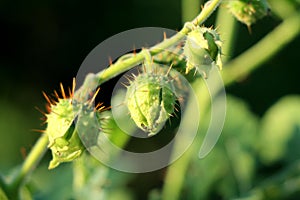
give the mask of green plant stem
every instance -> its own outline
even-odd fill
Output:
[[[80,100],[84,99],[84,96],[88,96],[89,92],[95,88],[90,89],[92,84],[92,87],[96,87],[101,84],[118,75],[128,70],[144,61],[144,54],[145,53],[141,52],[131,56],[126,55],[122,57],[115,63],[110,66],[105,70],[98,73],[94,76],[87,77],[84,82],[81,88],[75,94],[75,98],[80,95],[77,93],[81,93],[79,98]],[[153,56],[176,44],[182,40],[191,30],[186,24],[179,32],[170,38],[166,39],[160,43],[149,49],[152,56]],[[200,25],[211,15],[221,2],[223,0],[211,0],[203,9],[199,15],[190,23],[194,24],[195,26]],[[92,77],[94,80],[88,79]],[[89,86],[89,90],[87,89]]]
[[[224,43],[222,46],[222,52],[223,56],[222,57],[222,62],[225,63],[229,60],[230,60],[232,56],[232,52],[235,46],[235,42],[237,29],[236,28],[237,24],[237,20],[230,14],[229,15],[228,9],[224,7],[220,7],[218,10],[217,17],[215,25],[215,27],[217,27],[218,32],[222,33],[221,34],[221,38]]]
[[[245,197],[240,198],[239,200],[253,200],[276,199],[288,199],[291,195],[295,195],[299,191],[300,183],[300,161],[296,160],[295,162],[286,167],[275,175],[267,179],[257,186],[250,190]]]
[[[197,156],[196,151],[198,151],[201,144],[203,138],[198,136],[203,134],[197,133],[195,140],[191,146],[187,149],[181,157],[168,167],[168,170],[166,175],[162,193],[162,199],[165,200],[171,199],[174,200],[179,199],[182,187],[184,183],[186,171],[188,170],[188,166],[193,156]],[[192,83],[192,87],[195,92],[196,98],[197,96],[198,105],[201,105],[200,118],[204,118],[208,112],[208,106],[210,101],[209,94],[206,89],[204,81],[199,78]],[[180,147],[182,142],[177,140],[174,145],[173,152],[175,152],[179,146]],[[182,126],[186,126],[185,130],[189,130],[189,124],[185,124]],[[190,116],[192,115],[187,113],[186,116]],[[202,128],[202,124],[198,127]]]
[[[296,13],[287,19],[281,24],[266,36],[265,38],[238,57],[227,64],[224,68],[223,72],[221,73],[223,76],[225,86],[231,85],[234,81],[239,79],[248,74],[255,69],[261,66],[262,63],[269,59],[273,56],[285,45],[292,41],[300,32],[300,13]],[[184,182],[184,178],[188,168],[192,156],[196,156],[202,141],[198,133],[194,143],[191,146],[174,164],[169,167],[165,180],[164,188],[162,193],[163,199],[179,199],[181,188]],[[200,94],[203,102],[200,105],[205,109],[207,109],[209,101],[209,95],[203,95],[203,91],[204,85],[202,84],[194,91],[198,97]]]
[[[181,11],[182,15],[181,20],[182,18],[182,23],[184,23],[193,19],[193,17],[197,15],[198,14],[200,10],[200,6],[203,2],[203,0],[181,0]]]
[[[224,68],[222,74],[225,85],[229,85],[235,81],[240,79],[247,75],[257,68],[259,67],[273,56],[294,39],[300,32],[300,12],[297,12],[289,17],[285,20],[277,27],[260,41],[245,52],[227,64]]]
[[[11,182],[8,186],[8,192],[10,196],[16,197],[16,196],[21,185],[23,184],[24,180],[37,165],[44,154],[47,148],[48,140],[48,136],[44,133],[38,140],[26,158],[26,159],[20,169],[17,173],[13,178]]]

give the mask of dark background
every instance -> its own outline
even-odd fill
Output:
[[[48,93],[58,89],[60,82],[69,87],[82,62],[89,52],[102,41],[115,34],[133,28],[150,26],[167,28],[177,30],[182,27],[181,16],[181,0],[155,0],[149,1],[131,0],[123,1],[119,0],[111,1],[60,1],[56,0],[40,1],[15,1],[1,0],[0,5],[0,85],[0,170],[6,171],[23,160],[22,155],[28,151],[40,134],[30,129],[44,129],[40,124],[42,115],[34,107],[38,107],[45,111],[45,103],[41,91]],[[250,106],[251,110],[260,116],[279,98],[288,94],[300,94],[299,77],[300,68],[298,64],[300,44],[300,38],[298,37],[278,54],[249,76],[226,89],[228,93],[233,94],[246,100]],[[247,30],[246,26],[239,24],[233,57],[244,51],[280,23],[279,19],[274,16],[268,16],[253,26],[251,35]],[[213,18],[207,22],[208,27],[213,24]]]

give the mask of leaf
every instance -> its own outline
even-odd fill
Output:
[[[74,169],[74,197],[79,200],[83,199],[96,200],[119,199],[121,198],[117,198],[123,195],[124,199],[130,199],[131,193],[125,186],[128,181],[133,175],[122,172],[117,171],[106,166],[101,164],[98,160],[87,154],[83,154],[80,158],[73,163]]]
[[[33,195],[33,199],[37,200],[41,200],[41,199],[45,200],[62,199],[69,199],[73,196],[72,187],[72,169],[70,164],[65,163],[58,168],[54,170],[48,170],[46,165],[44,164],[35,170],[33,174],[30,179],[30,181],[27,185]]]
[[[195,155],[190,167],[189,173],[187,174],[185,199],[210,199],[211,195],[220,195],[226,199],[236,196],[247,191],[251,188],[254,174],[255,160],[255,140],[257,136],[258,120],[256,116],[252,113],[244,102],[234,97],[227,97],[227,114],[225,124],[220,138],[213,150],[204,159],[200,159]]]
[[[261,160],[266,164],[269,164],[281,160],[283,160],[287,162],[293,160],[300,157],[300,96],[288,96],[281,99],[267,111],[265,115],[262,120],[259,142],[259,152]]]

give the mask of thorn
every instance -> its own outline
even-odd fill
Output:
[[[252,32],[251,25],[247,25],[247,29],[248,29],[250,35],[252,35]]]
[[[102,106],[105,107],[101,109],[101,111],[105,111],[111,109],[112,107],[113,106],[106,107]]]
[[[90,101],[89,103],[91,106],[92,101],[93,103],[97,95],[100,90],[100,88],[98,88],[92,97],[89,101]]]
[[[54,90],[54,94],[57,99],[59,100],[60,98],[56,90]]]
[[[48,97],[44,91],[42,91],[42,93],[44,97],[49,104],[52,104],[52,102],[49,97]]]
[[[108,60],[109,58],[109,65],[111,66],[113,63],[112,58],[109,56]]]
[[[177,114],[175,112],[173,113],[176,118],[179,118]],[[178,112],[178,111],[177,110],[177,112]]]
[[[96,110],[104,104],[102,103],[98,103],[95,108]]]
[[[41,119],[40,120],[44,121],[48,118],[44,116],[39,118]]]
[[[46,130],[36,129],[29,129],[34,132],[44,133],[45,131]]]
[[[163,37],[165,41],[167,39],[166,32],[163,32]]]
[[[75,93],[76,81],[75,77],[74,76],[72,83],[72,98],[74,94]]]
[[[46,113],[36,106],[34,108],[37,110],[45,116],[48,114]]]
[[[180,112],[179,111],[174,105],[174,109],[176,112]]]
[[[49,114],[51,112],[51,108],[50,104],[47,104],[46,106],[46,110],[48,111]]]
[[[131,80],[135,78],[128,76],[130,75],[125,75],[124,77],[128,82],[129,83],[130,83],[133,81]]]
[[[196,75],[198,71],[195,67],[194,74],[193,76],[197,76]]]
[[[135,57],[136,55],[136,49],[134,44],[133,49],[133,53]]]
[[[64,89],[62,83],[60,83],[61,92],[63,97],[63,99],[67,99],[67,97],[66,97]]]
[[[136,75],[133,73],[131,73],[132,78],[136,78]]]
[[[126,84],[121,82],[121,84],[125,87],[127,88],[131,85],[126,85]]]
[[[69,86],[68,89],[69,97],[72,97],[72,92]]]
[[[173,64],[173,62],[172,62],[166,74],[166,76],[168,76],[172,68]]]
[[[53,113],[59,116],[60,116],[60,114],[56,112],[55,113],[52,109],[51,113]]]

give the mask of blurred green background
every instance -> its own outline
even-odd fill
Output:
[[[45,110],[45,101],[40,91],[49,93],[58,88],[60,81],[65,85],[70,85],[71,81],[85,57],[93,48],[107,38],[122,31],[134,28],[152,26],[178,30],[183,26],[182,0],[159,0],[145,1],[133,0],[123,1],[119,0],[111,1],[59,1],[55,0],[35,1],[17,1],[1,0],[0,5],[1,49],[0,60],[0,170],[3,175],[22,162],[24,156],[34,144],[40,134],[31,130],[44,128],[40,119],[42,115],[34,107]],[[281,173],[287,167],[298,161],[300,147],[299,96],[300,92],[299,81],[300,68],[298,63],[300,44],[300,37],[298,37],[275,56],[253,73],[227,88],[227,94],[234,97],[229,97],[227,122],[219,145],[204,164],[197,161],[191,165],[185,184],[182,199],[222,198],[227,198],[241,194],[265,178]],[[231,57],[235,57],[254,44],[281,23],[280,14],[284,15],[284,10],[277,9],[277,13],[273,12],[268,16],[253,25],[251,35],[243,24],[238,23],[235,44]],[[133,188],[134,194],[137,198],[147,197],[150,189],[160,188],[163,183],[163,178],[165,171],[160,171],[136,175],[128,187],[134,188],[139,185],[139,190]],[[238,143],[237,147],[245,150],[238,155],[234,154],[232,158],[224,159],[222,147],[228,137],[234,137],[238,141],[229,141]],[[211,177],[204,177],[193,171],[198,169],[212,171]],[[299,0],[288,0],[289,4],[297,10],[300,6]],[[231,173],[241,173],[228,179],[224,178],[227,167]],[[43,171],[46,181],[50,174],[60,173],[58,169],[56,172]],[[211,27],[215,18],[214,14],[205,24]],[[260,141],[270,145],[261,151]],[[293,195],[300,191],[300,181],[293,184],[299,187]],[[195,1],[193,8],[199,8],[200,1]],[[49,152],[43,160],[47,163],[50,158]],[[151,196],[155,198],[156,192],[152,191]],[[270,4],[276,3],[277,0],[271,0]],[[218,148],[222,152],[218,155]],[[236,180],[235,176],[242,177]],[[214,166],[221,163],[225,165]],[[289,95],[294,97],[285,97]]]

